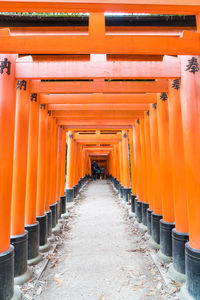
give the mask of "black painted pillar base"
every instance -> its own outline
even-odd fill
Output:
[[[47,213],[46,211],[47,219],[47,237],[50,237],[52,234],[52,212],[50,209]]]
[[[142,221],[143,225],[147,226],[147,209],[149,208],[149,204],[148,203],[144,203],[143,201],[142,206]]]
[[[136,195],[131,195],[131,212],[134,213],[135,213],[135,203]]]
[[[25,231],[23,234],[15,236],[11,236],[11,243],[14,247],[14,275],[15,279],[14,280],[15,284],[20,285],[21,285],[29,280],[32,276],[32,272],[28,267],[27,261],[28,259],[28,233],[25,229]]]
[[[165,255],[167,257],[171,258],[172,256],[172,230],[175,226],[175,224],[173,223],[168,223],[163,220],[160,220],[160,250],[161,254]]]
[[[42,252],[48,251],[50,248],[51,247],[47,240],[48,235],[47,222],[47,215],[43,215],[41,216],[37,216],[36,218],[39,223],[40,234],[39,243],[39,250]]]
[[[153,213],[151,215],[152,234],[152,238],[155,243],[160,244],[160,220],[162,219],[162,215],[157,214]]]
[[[56,203],[55,203],[51,205],[50,204],[50,208],[52,213],[52,227],[53,229],[56,225]]]
[[[128,202],[130,198],[131,192],[131,188],[124,188],[123,191],[123,200],[126,202]]]
[[[70,189],[66,189],[65,194],[66,192],[66,201],[69,202],[73,202],[74,200],[74,189],[72,188]]]
[[[6,251],[2,253],[0,253],[0,299],[5,300],[10,300],[12,297],[14,293],[14,247],[11,245],[9,250]]]
[[[65,196],[61,196],[60,199],[61,211],[61,215],[66,213],[66,197]]]
[[[59,215],[59,202],[57,199],[56,204],[56,225],[58,223]]]
[[[34,265],[38,263],[42,260],[42,257],[40,253],[39,252],[39,222],[36,222],[36,223],[24,226],[28,233],[28,265]]]
[[[123,195],[124,191],[123,193],[124,188],[121,184],[120,189],[120,197],[123,198]]]
[[[150,236],[152,235],[151,224],[151,216],[153,212],[153,210],[149,209],[147,209],[147,231]]]
[[[178,232],[175,228],[172,231],[172,248],[173,264],[174,270],[182,274],[185,274],[185,245],[188,241],[189,239],[189,235],[187,234]]]
[[[138,201],[138,200],[136,197],[137,201],[136,199],[135,204],[136,214],[137,220],[140,224],[142,221],[142,202]]]
[[[185,245],[185,257],[186,277],[186,290],[185,297],[183,297],[183,293],[181,293],[182,295],[181,299],[188,299],[188,300],[192,299],[199,300],[200,298],[200,250],[195,249],[190,246],[188,241]]]

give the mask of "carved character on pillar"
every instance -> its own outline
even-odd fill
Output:
[[[180,88],[180,80],[178,79],[174,79],[172,84],[172,88],[176,90],[179,90]]]
[[[199,64],[197,58],[193,57],[192,58],[188,60],[188,65],[186,66],[186,70],[184,71],[188,71],[194,74],[195,76],[195,73],[199,71]]]
[[[138,118],[136,122],[138,123],[136,124],[140,124],[140,120]]]
[[[125,134],[124,132],[123,138],[126,138],[127,136],[126,132]]]
[[[27,81],[25,80],[17,80],[17,89],[23,90],[22,89],[22,87],[25,91],[27,86]]]
[[[166,101],[168,98],[167,93],[161,93],[160,98],[161,100]]]
[[[51,112],[52,111],[48,110],[48,115],[51,116]]]
[[[31,93],[30,98],[31,102],[34,102],[32,101],[37,102],[37,94],[35,93]]]
[[[150,111],[149,110],[146,112],[147,116],[151,115],[150,114]]]
[[[73,138],[73,134],[69,134],[69,139]]]
[[[152,107],[155,109],[157,109],[157,103],[153,103],[155,104],[152,104]]]
[[[46,109],[46,105],[44,104],[40,104],[40,109]]]
[[[3,61],[0,61],[0,74],[3,74],[4,69],[7,69],[6,73],[9,75],[10,75],[11,62],[6,58],[5,57]]]

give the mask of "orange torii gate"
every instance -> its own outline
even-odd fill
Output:
[[[60,35],[55,27],[50,35],[38,28],[33,36],[30,30],[0,29],[0,51],[7,54],[0,55],[1,64],[0,115],[1,162],[0,181],[1,240],[0,247],[0,273],[1,277],[0,296],[3,300],[10,300],[13,294],[13,280],[15,272],[15,282],[20,284],[31,277],[27,264],[27,258],[30,264],[40,260],[39,251],[49,250],[47,236],[51,237],[51,226],[55,234],[59,229],[57,223],[61,213],[65,214],[65,135],[68,128],[67,178],[67,198],[72,201],[75,190],[75,197],[83,183],[89,178],[91,159],[102,155],[107,157],[110,180],[118,187],[125,200],[129,200],[130,190],[129,154],[128,143],[130,147],[132,179],[132,198],[136,204],[136,213],[138,221],[143,224],[142,231],[147,229],[157,247],[160,242],[159,258],[168,262],[173,255],[173,264],[170,268],[171,275],[179,273],[179,278],[184,279],[186,257],[186,277],[187,287],[182,289],[182,299],[199,299],[200,292],[199,263],[200,252],[199,237],[200,224],[198,215],[199,207],[199,94],[199,57],[200,52],[199,31],[199,20],[200,8],[198,0],[184,1],[174,0],[173,4],[166,0],[157,1],[145,0],[139,3],[133,0],[121,1],[77,0],[53,2],[48,0],[35,2],[25,1],[0,1],[0,11],[90,11],[88,34],[78,29],[76,34]],[[162,36],[162,28],[156,33],[148,29],[142,36],[132,29],[130,36],[122,27],[117,31],[105,29],[105,19],[103,11],[113,11],[163,13],[193,14],[197,16],[197,29],[172,32],[168,28]],[[104,134],[108,137],[101,138],[99,133],[95,133],[96,138],[92,139],[89,133],[91,129],[114,130],[116,134]],[[118,82],[113,80],[132,79],[152,79],[156,82]],[[94,80],[85,82],[42,82],[38,79],[49,80]],[[11,242],[15,249],[15,271],[13,267],[13,248],[10,244],[10,224],[11,226]],[[27,240],[27,233],[24,228],[28,231],[28,257],[26,252]],[[70,61],[69,54],[75,54]],[[15,53],[23,55],[19,59]],[[34,55],[24,57],[24,53]],[[107,152],[105,145],[111,148]],[[166,56],[162,55],[174,55],[179,57]]]

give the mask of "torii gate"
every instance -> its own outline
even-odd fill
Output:
[[[8,29],[4,28],[0,30],[0,52],[5,54],[0,55],[1,64],[0,97],[0,135],[1,143],[0,160],[1,164],[0,173],[0,240],[0,298],[9,300],[13,294],[14,265],[13,258],[14,249],[10,244],[10,224],[11,226],[11,242],[15,247],[15,283],[20,283],[31,276],[26,262],[35,263],[40,260],[38,242],[41,251],[50,249],[47,237],[58,230],[57,219],[65,210],[65,135],[68,128],[68,173],[67,177],[68,197],[72,197],[74,189],[79,190],[80,186],[88,179],[90,170],[89,161],[90,151],[85,147],[95,142],[96,154],[100,143],[113,146],[109,151],[109,177],[124,195],[125,201],[130,190],[130,179],[128,153],[128,142],[130,146],[132,181],[132,195],[135,200],[138,221],[145,225],[157,246],[160,242],[161,255],[168,259],[173,256],[173,268],[184,277],[185,269],[185,248],[186,250],[186,276],[187,288],[182,288],[182,299],[198,299],[200,294],[199,266],[200,248],[199,236],[200,224],[198,213],[199,209],[199,165],[200,159],[199,130],[199,57],[200,53],[199,30],[200,5],[198,0],[186,1],[176,0],[172,3],[166,0],[157,1],[145,0],[139,3],[133,0],[99,1],[88,0],[51,2],[47,0],[34,2],[28,1],[0,1],[0,11],[90,11],[88,34],[57,34],[56,29],[50,36],[38,30],[33,36],[30,31]],[[197,31],[186,30],[177,34],[163,33],[140,35],[121,35],[111,30],[108,35],[105,26],[104,11],[193,14],[197,16]],[[106,129],[120,131],[121,139],[98,138],[91,141],[88,137],[71,141],[80,134],[71,131],[85,129]],[[122,79],[152,79],[156,82],[123,82],[111,81]],[[90,80],[85,82],[42,82],[38,80]],[[75,163],[81,165],[81,172],[75,172],[70,153],[74,154],[76,158]],[[27,235],[29,248],[28,258],[25,250],[27,245]],[[63,211],[56,213],[60,204]],[[50,54],[63,54],[61,58]],[[69,54],[76,55],[69,60]],[[17,58],[16,52],[22,56]],[[48,56],[40,57],[41,53]]]

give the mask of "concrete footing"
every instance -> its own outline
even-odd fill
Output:
[[[46,252],[50,250],[52,246],[51,245],[48,241],[46,244],[40,246],[39,248],[40,252]]]
[[[9,300],[21,300],[22,298],[22,294],[18,286],[14,286],[14,293],[11,299]]]
[[[30,266],[38,264],[43,258],[41,254],[40,254],[36,257],[28,260],[28,265]]]
[[[26,282],[30,280],[32,278],[33,274],[32,270],[28,267],[27,266],[27,271],[23,274],[14,278],[14,284],[17,285],[22,285]]]
[[[180,296],[180,300],[197,300],[197,298],[195,298],[189,294],[189,293],[187,289],[186,284],[185,284],[181,287]]]
[[[164,264],[168,264],[172,262],[172,257],[167,256],[162,253],[160,249],[157,254],[157,257],[160,262]]]
[[[170,278],[170,279],[174,280],[174,281],[182,284],[185,283],[186,278],[185,274],[183,274],[179,272],[176,271],[173,265],[174,264],[170,264],[168,271],[168,275]]]
[[[147,225],[146,227],[143,223],[139,223],[138,229],[142,234],[143,232],[143,234],[147,232]]]
[[[151,236],[148,241],[148,244],[151,249],[158,250],[160,249],[160,245],[153,240]]]

